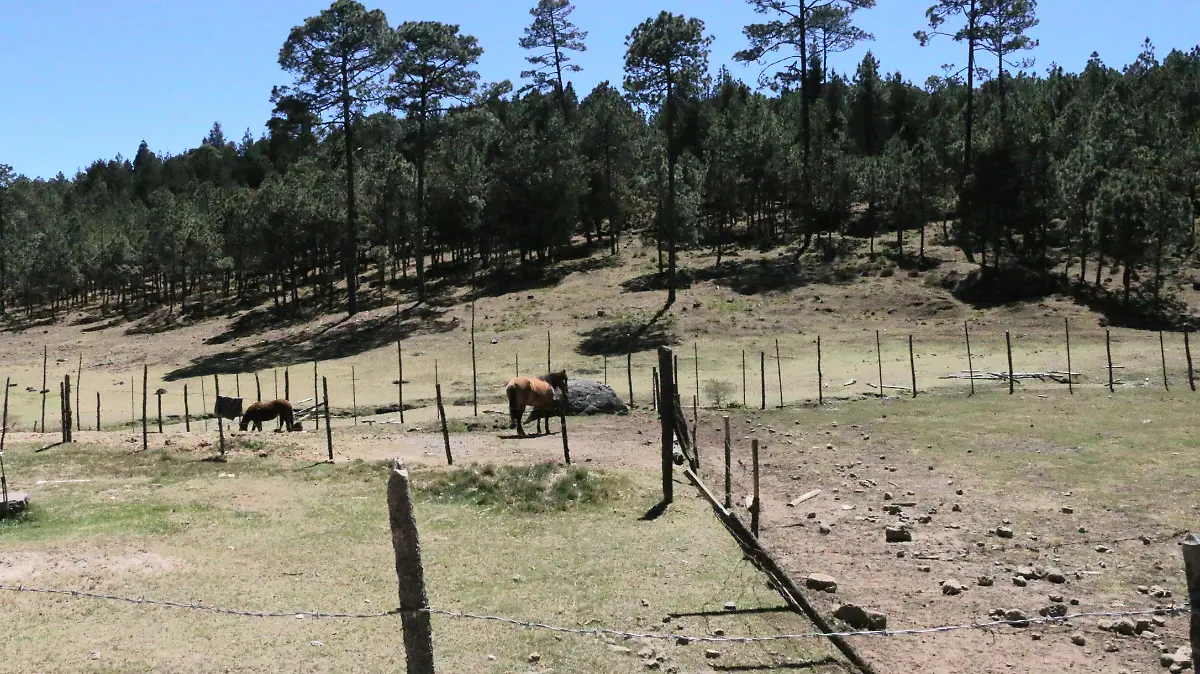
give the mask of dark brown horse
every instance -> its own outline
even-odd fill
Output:
[[[284,399],[278,399],[268,402],[258,401],[248,406],[243,413],[240,423],[240,430],[244,432],[252,422],[255,431],[261,431],[263,422],[278,418],[277,430],[284,429],[291,431],[293,427],[293,409],[291,403]]]
[[[565,398],[568,388],[567,374],[563,370],[536,377],[521,376],[509,380],[505,387],[508,399],[511,421],[510,428],[516,428],[520,437],[526,437],[521,419],[527,405],[536,409],[553,409],[557,406],[554,396],[554,389],[559,389]],[[541,418],[538,418],[538,432],[541,432]],[[546,419],[546,432],[549,433],[549,419]]]

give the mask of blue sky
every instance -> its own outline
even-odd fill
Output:
[[[221,0],[156,2],[149,0],[4,0],[0,20],[0,161],[29,176],[51,177],[60,171],[68,176],[97,158],[132,157],[143,138],[157,152],[179,153],[198,144],[215,120],[221,122],[228,137],[239,140],[246,128],[259,136],[270,113],[270,87],[291,81],[277,65],[278,50],[291,27],[328,6],[328,0]],[[1188,49],[1197,43],[1200,3],[1193,0],[1143,0],[1134,4],[1112,0],[1043,0],[1039,9],[1041,23],[1030,33],[1042,43],[1034,53],[1040,73],[1053,61],[1076,72],[1094,49],[1111,65],[1121,67],[1136,57],[1144,37],[1151,37],[1161,58],[1173,48]],[[587,52],[576,57],[584,71],[573,76],[581,97],[600,80],[621,81],[625,37],[634,25],[663,9],[701,18],[714,38],[711,68],[727,64],[735,76],[753,82],[760,68],[732,63],[732,54],[744,46],[741,27],[760,18],[742,0],[577,0],[574,22],[589,32]],[[393,26],[407,20],[434,20],[455,23],[478,38],[485,51],[479,67],[484,80],[517,79],[525,63],[517,42],[535,0],[441,0],[421,3],[383,0],[363,3],[384,10]],[[944,38],[922,49],[911,36],[925,25],[924,12],[932,0],[880,0],[878,8],[859,13],[859,25],[876,36],[874,41],[835,58],[832,68],[849,74],[868,48],[879,58],[885,71],[897,71],[916,83],[941,72],[942,64],[963,62],[961,48]]]

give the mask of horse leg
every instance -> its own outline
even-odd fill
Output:
[[[524,407],[522,406],[517,408],[513,416],[513,419],[517,430],[518,436],[523,438],[526,436],[521,418],[524,412]]]

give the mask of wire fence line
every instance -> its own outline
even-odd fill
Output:
[[[566,634],[712,643],[750,643],[830,637],[894,637],[967,630],[985,630],[1008,625],[1023,627],[1032,625],[1061,623],[1082,618],[1114,618],[1184,614],[1192,611],[1188,603],[1143,610],[1086,612],[1055,616],[1042,616],[1019,619],[999,619],[973,623],[919,628],[844,631],[840,632],[809,632],[760,636],[699,636],[677,633],[640,632],[605,628],[572,628],[525,620],[460,611],[429,608],[421,610],[430,614],[454,618],[493,622]],[[226,608],[196,603],[188,603],[139,597],[128,597],[76,590],[0,584],[0,590],[4,591],[59,595],[192,610],[255,618],[306,618],[374,619],[401,615],[402,609],[368,613],[348,613],[321,611],[263,611]]]

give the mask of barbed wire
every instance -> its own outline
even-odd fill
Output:
[[[1175,615],[1192,611],[1188,604],[1172,605],[1145,610],[1085,612],[1056,616],[1027,617],[1019,619],[999,619],[981,622],[920,628],[861,630],[834,632],[809,632],[763,636],[697,636],[679,633],[640,632],[605,628],[573,628],[526,620],[461,611],[432,608],[420,609],[430,614],[453,618],[494,622],[533,629],[586,636],[604,636],[640,639],[712,643],[752,643],[815,638],[872,636],[879,637],[893,637],[970,630],[984,630],[1007,625],[1026,627],[1031,625],[1060,623],[1082,618],[1118,618],[1154,615]],[[401,608],[371,613],[346,613],[319,611],[263,611],[225,608],[204,604],[179,602],[138,597],[128,597],[77,590],[6,585],[0,584],[0,590],[7,591],[62,595],[212,612],[246,617],[265,618],[323,618],[368,619],[388,617],[405,613]]]

